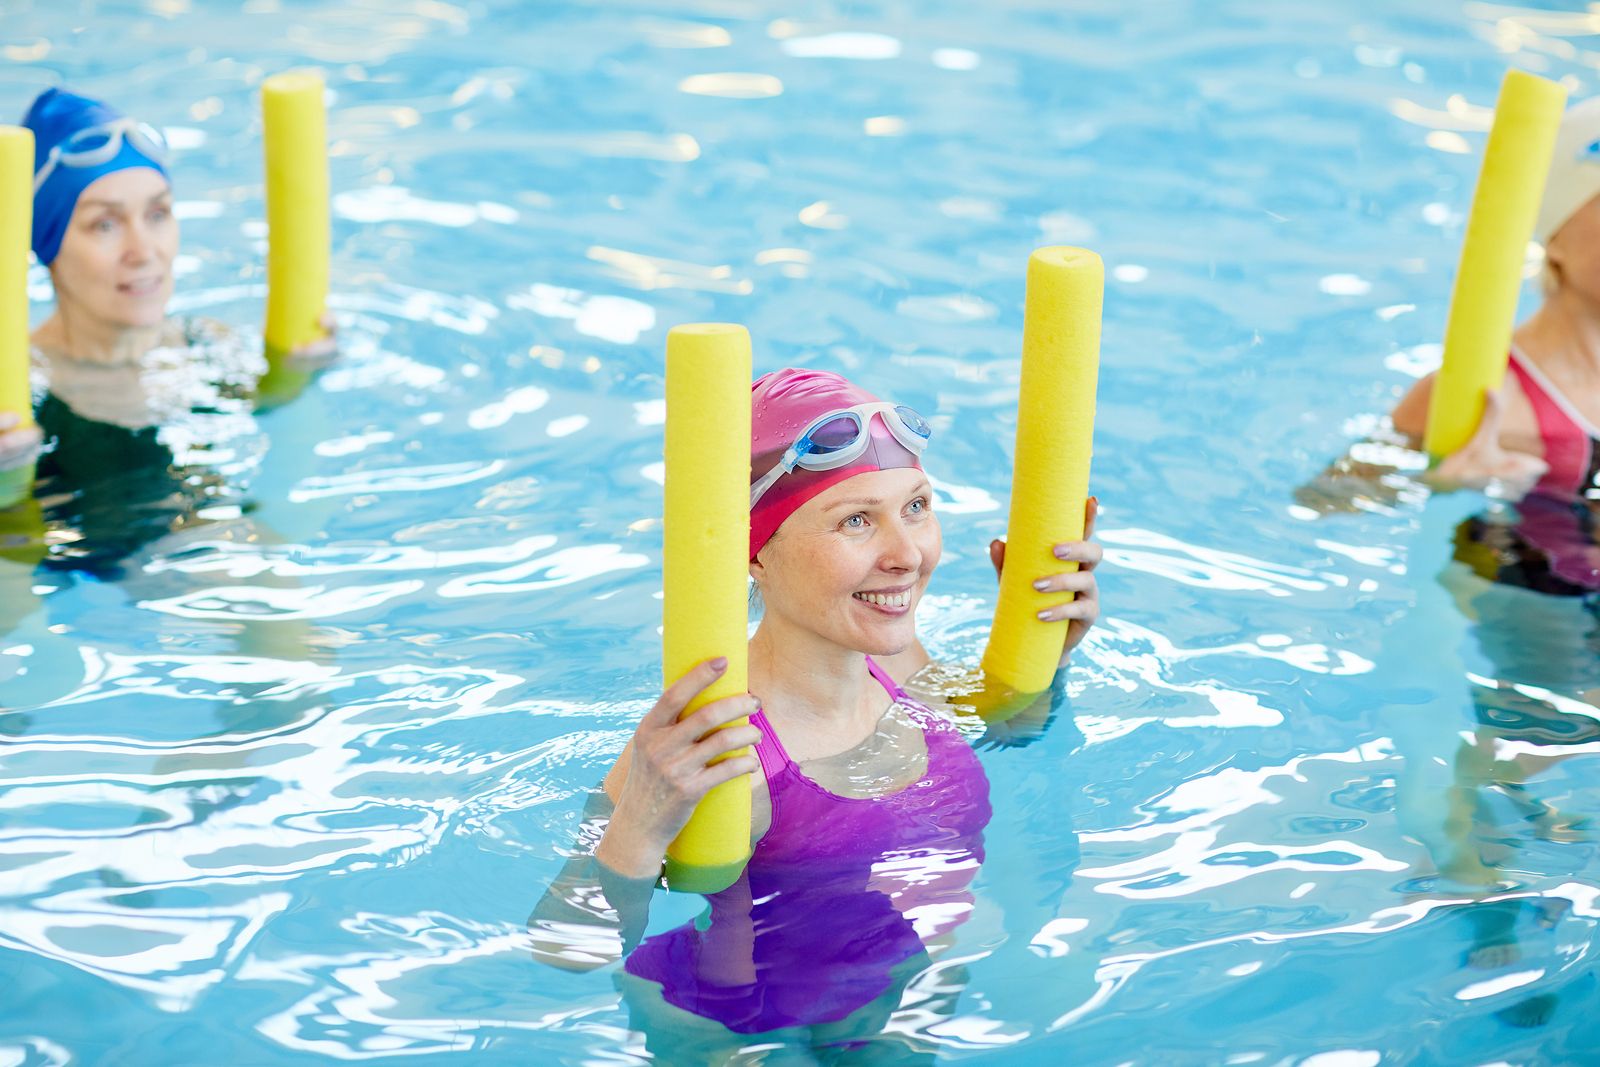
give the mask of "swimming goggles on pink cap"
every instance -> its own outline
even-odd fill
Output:
[[[752,510],[761,498],[782,476],[798,467],[813,471],[834,470],[847,465],[865,453],[871,440],[869,424],[873,415],[881,415],[883,422],[897,441],[915,455],[920,456],[925,450],[931,437],[931,427],[917,412],[906,406],[883,402],[872,402],[823,414],[807,425],[779,462],[751,486],[750,506]]]
[[[167,145],[162,133],[153,126],[129,117],[121,117],[111,121],[79,130],[51,149],[45,163],[34,176],[33,190],[36,195],[58,165],[73,167],[96,167],[113,160],[122,149],[125,138],[139,152],[157,164],[166,165]]]

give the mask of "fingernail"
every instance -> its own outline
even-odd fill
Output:
[[[1043,621],[1052,621],[1052,610],[1046,609],[1037,613],[1037,618]]]
[[[1058,558],[1064,560],[1070,560],[1073,555],[1073,551],[1071,547],[1067,545],[1059,545],[1054,548],[1054,555]]]
[[[711,668],[719,673],[727,669],[728,661],[727,657],[716,657],[710,661]]]
[[[1040,591],[1046,591],[1049,586],[1049,580],[1042,578],[1033,582],[1033,588]]]

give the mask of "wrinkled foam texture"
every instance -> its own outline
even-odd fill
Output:
[[[830,412],[879,401],[878,397],[837,374],[816,370],[787,368],[761,376],[752,386],[752,438],[751,479],[752,485],[777,464],[799,435],[814,419]],[[856,475],[880,470],[921,466],[918,458],[892,435],[880,414],[874,415],[869,424],[871,441],[866,451],[850,465],[830,471],[811,471],[799,466],[776,481],[752,510],[750,518],[750,557],[752,561],[785,521],[811,498]]]
[[[89,186],[105,175],[126,169],[148,167],[168,177],[166,168],[137,149],[125,136],[117,154],[101,165],[84,167],[57,165],[42,187],[35,193],[32,232],[32,248],[40,263],[48,266],[57,257],[78,199]],[[53,149],[81,130],[123,118],[122,113],[99,101],[52,87],[36,96],[21,123],[35,134],[35,176],[45,165]]]

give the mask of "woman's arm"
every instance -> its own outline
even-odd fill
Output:
[[[758,769],[753,753],[722,758],[736,749],[751,747],[761,739],[758,727],[726,725],[757,710],[757,702],[748,694],[711,702],[680,719],[688,704],[727,670],[726,658],[701,662],[666,690],[644,717],[596,796],[587,804],[577,849],[529,918],[536,958],[566,969],[591,969],[620,958],[636,944],[647,922],[650,897],[659,878],[667,847],[687,823],[700,799],[714,786]]]
[[[1416,382],[1390,413],[1393,435],[1378,434],[1351,446],[1348,452],[1295,492],[1296,502],[1322,514],[1357,511],[1373,505],[1393,506],[1426,488],[1436,493],[1497,486],[1503,495],[1519,499],[1535,485],[1547,469],[1541,457],[1528,450],[1539,442],[1537,421],[1516,380],[1509,378],[1500,391],[1486,394],[1484,413],[1471,441],[1460,450],[1431,466],[1421,451],[1436,374],[1429,374]]]
[[[628,954],[640,942],[648,919],[650,900],[657,883],[656,875],[631,878],[620,875],[595,858],[594,849],[614,815],[614,804],[605,791],[596,790],[585,805],[575,849],[528,919],[535,960],[566,970],[585,971],[615,962]]]

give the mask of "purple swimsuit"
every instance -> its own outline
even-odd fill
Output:
[[[969,888],[983,857],[982,832],[990,817],[988,784],[974,753],[953,723],[911,698],[868,658],[869,671],[924,732],[928,764],[921,779],[895,793],[864,799],[841,797],[812,782],[788,755],[762,711],[750,717],[763,735],[756,747],[771,797],[772,821],[737,884],[709,897],[709,918],[645,939],[625,962],[627,972],[659,984],[667,1002],[744,1034],[835,1021],[873,1001],[890,987],[892,968],[923,952],[923,939],[963,922],[973,906]]]

